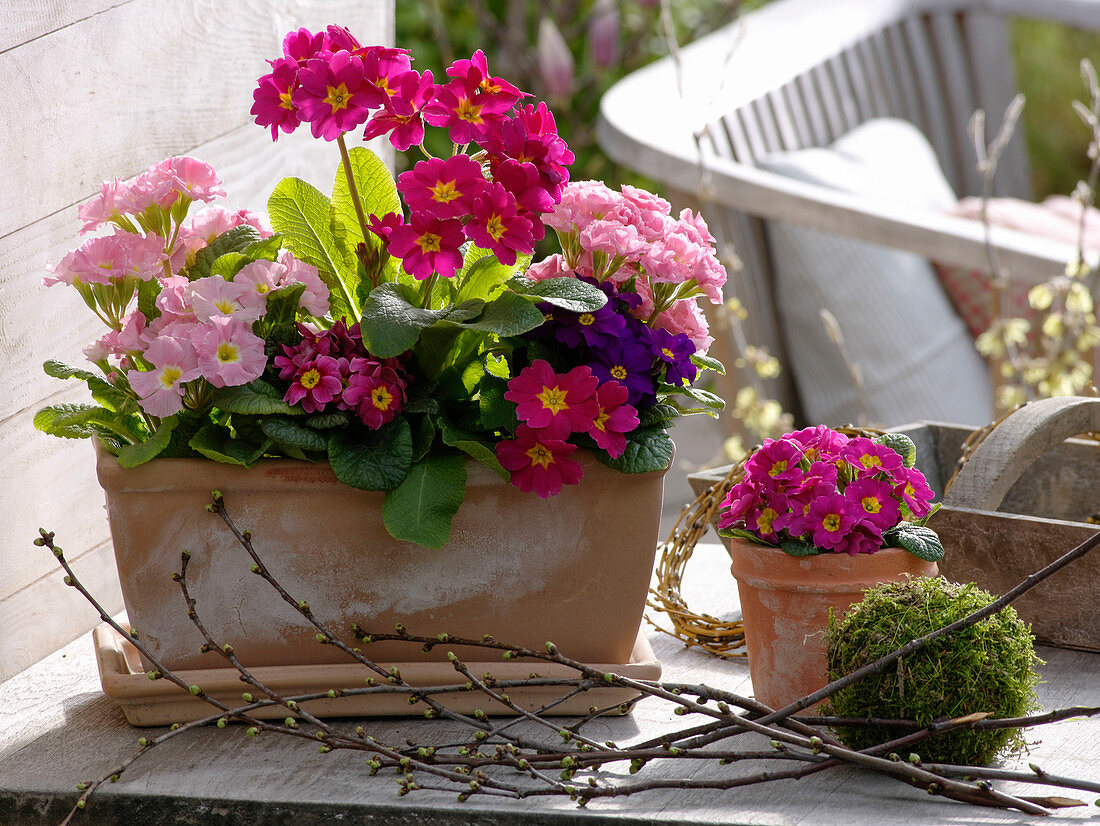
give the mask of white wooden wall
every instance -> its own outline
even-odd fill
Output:
[[[6,0],[0,7],[0,74],[6,85],[0,104],[0,484],[0,682],[92,627],[96,616],[75,591],[63,585],[53,555],[31,544],[41,526],[53,531],[81,577],[113,612],[121,609],[101,491],[96,483],[92,447],[87,441],[62,441],[32,429],[33,412],[45,404],[88,401],[83,385],[48,379],[40,365],[50,357],[81,365],[81,347],[103,332],[72,289],[41,286],[44,271],[78,242],[76,207],[97,192],[102,180],[132,176],[163,157],[188,153],[212,163],[222,176],[231,204],[263,212],[269,189],[284,175],[298,175],[329,192],[339,157],[334,145],[310,139],[307,127],[272,144],[269,131],[250,122],[254,80],[267,71],[266,58],[278,56],[283,33],[303,25],[314,31],[332,22],[346,26],[364,43],[393,43],[393,0],[41,0]]]

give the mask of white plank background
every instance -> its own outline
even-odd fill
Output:
[[[0,73],[7,85],[0,106],[0,178],[4,183],[0,206],[0,411],[0,624],[8,631],[0,642],[0,681],[89,629],[92,617],[56,578],[54,560],[30,544],[40,525],[57,532],[59,544],[102,581],[113,607],[121,606],[112,578],[109,539],[89,444],[52,439],[32,429],[32,414],[44,404],[84,400],[80,388],[45,377],[40,366],[48,357],[81,363],[80,349],[102,331],[73,291],[41,286],[45,269],[78,243],[76,206],[95,194],[102,180],[130,177],[165,156],[189,153],[212,163],[222,176],[232,204],[263,212],[267,193],[282,176],[297,175],[328,191],[339,158],[334,146],[311,140],[306,129],[272,143],[269,132],[249,120],[254,80],[267,70],[266,59],[278,55],[284,32],[302,25],[316,30],[330,23],[345,25],[364,42],[393,42],[393,0],[235,0],[234,4],[202,0],[9,0],[0,7]]]

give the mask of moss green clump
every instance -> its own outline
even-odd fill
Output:
[[[1040,679],[1033,666],[1042,662],[1034,653],[1032,633],[1012,608],[1006,608],[976,624],[936,640],[911,655],[837,693],[822,707],[826,714],[847,717],[914,720],[922,725],[984,711],[997,718],[1023,716],[1039,708],[1034,688]],[[995,597],[973,585],[952,584],[941,578],[918,578],[876,587],[839,622],[832,618],[826,636],[830,681],[841,677],[925,635],[989,605]],[[1000,755],[1012,754],[1026,746],[1020,729],[962,730],[935,735],[912,748],[927,763],[986,765]],[[837,727],[837,735],[849,747],[860,750],[894,739],[905,733],[894,727]]]

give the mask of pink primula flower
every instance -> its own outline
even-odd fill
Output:
[[[839,451],[839,457],[854,468],[859,476],[875,476],[880,473],[886,473],[890,479],[897,479],[897,472],[901,470],[903,465],[902,457],[895,451],[890,448],[864,437],[854,437]]]
[[[483,142],[489,125],[505,120],[504,113],[513,107],[507,98],[479,91],[479,80],[475,76],[453,80],[445,85],[437,86],[433,100],[423,108],[424,119],[431,125],[447,129],[452,142],[458,145]]]
[[[504,398],[517,404],[516,414],[519,420],[538,430],[545,430],[550,439],[565,439],[572,432],[588,432],[599,413],[599,405],[595,397],[599,382],[588,366],[579,366],[564,374],[556,374],[548,361],[538,359],[509,381]]]
[[[255,294],[259,299],[258,305],[266,309],[266,297],[280,286],[288,271],[286,267],[280,263],[263,260],[257,260],[247,264],[238,271],[234,277],[232,283],[245,292],[246,297]]]
[[[397,186],[412,213],[424,212],[438,219],[456,218],[469,215],[475,198],[485,191],[488,184],[482,175],[480,165],[468,155],[458,154],[444,160],[434,158],[417,162],[412,169],[398,175]]]
[[[209,202],[218,198],[226,198],[226,192],[222,187],[220,178],[210,164],[190,156],[177,156],[160,161],[151,167],[148,173],[156,179],[162,179],[169,189],[194,201]],[[162,206],[169,205],[163,202]]]
[[[292,405],[299,404],[308,413],[320,412],[343,391],[342,371],[338,360],[329,356],[320,356],[300,367],[284,397],[285,402]]]
[[[330,311],[330,294],[328,288],[321,279],[317,268],[293,256],[289,250],[282,249],[277,256],[278,264],[286,269],[278,286],[301,283],[307,285],[298,305],[316,318],[321,318]]]
[[[421,74],[415,71],[409,71],[394,80],[395,85],[383,109],[372,116],[364,132],[364,140],[369,140],[388,133],[391,144],[399,151],[406,151],[412,146],[422,144],[425,134],[422,110],[434,97],[436,87],[430,70]]]
[[[915,468],[903,467],[894,471],[893,475],[897,482],[895,492],[914,517],[921,520],[931,512],[931,504],[934,494],[923,473]]]
[[[810,507],[809,514],[812,526],[812,541],[814,545],[829,550],[837,550],[845,544],[845,539],[853,527],[860,519],[859,506],[851,504],[840,492],[816,499]]]
[[[883,532],[895,526],[901,518],[899,503],[894,497],[894,488],[890,483],[871,478],[861,478],[853,481],[845,487],[844,496],[862,510],[860,517],[861,523],[866,525],[881,538]]]
[[[260,318],[264,311],[266,304],[265,296],[260,295],[247,283],[230,282],[219,276],[209,276],[198,279],[190,284],[192,306],[198,320],[205,322],[217,318],[232,318],[240,322],[250,324]]]
[[[95,237],[86,240],[76,249],[67,254],[56,266],[49,268],[51,275],[44,278],[44,283],[48,286],[58,283],[70,284],[118,284],[128,278],[147,281],[163,274],[164,239],[156,235],[143,236],[128,232],[118,231],[112,235]]]
[[[257,86],[253,91],[254,102],[250,112],[259,126],[270,126],[272,141],[277,140],[280,132],[287,133],[293,132],[301,123],[298,110],[293,101],[293,93],[298,81],[299,65],[297,60],[285,57],[272,62],[272,72],[259,78]]]
[[[138,395],[142,409],[150,415],[162,418],[180,411],[182,407],[183,385],[199,377],[200,371],[197,356],[189,341],[162,335],[151,343],[142,356],[154,369],[145,372],[131,370],[127,376],[131,386]]]
[[[496,454],[502,466],[509,471],[511,483],[526,492],[535,491],[540,498],[545,499],[558,494],[565,484],[575,485],[579,483],[583,475],[583,470],[580,464],[568,457],[576,450],[576,446],[559,439],[551,438],[544,432],[522,424],[518,426],[515,439],[501,441],[496,446]]]
[[[252,333],[250,325],[230,317],[214,317],[203,325],[204,330],[196,345],[202,375],[215,387],[236,386],[246,384],[262,375],[267,363],[263,340]]]
[[[626,434],[637,428],[639,421],[636,408],[626,403],[629,393],[626,387],[614,381],[603,382],[598,388],[595,395],[598,411],[588,433],[600,448],[604,449],[613,459],[623,454],[627,444]]]
[[[534,242],[531,221],[517,213],[516,202],[504,187],[497,183],[490,183],[474,201],[471,220],[464,227],[466,236],[480,247],[491,250],[502,264],[510,266],[516,263],[517,253],[528,255],[534,251]]]
[[[390,254],[403,259],[404,270],[419,280],[427,279],[434,271],[443,277],[452,277],[464,260],[460,247],[466,241],[461,222],[456,219],[439,220],[426,213],[414,213],[410,216],[410,224],[400,226],[390,232],[388,246]]]
[[[465,82],[472,81],[480,92],[489,95],[499,97],[508,103],[508,109],[522,98],[528,96],[503,78],[492,76],[488,68],[487,59],[483,51],[478,48],[469,59],[458,59],[445,71],[448,76]]]
[[[360,420],[369,428],[377,430],[394,419],[403,407],[407,383],[399,374],[392,361],[383,363],[367,358],[356,358],[351,361],[351,373],[347,387],[343,392],[342,399],[349,409],[354,409]]]
[[[341,134],[353,130],[369,118],[371,110],[382,106],[388,97],[365,77],[362,59],[342,50],[326,57],[320,56],[310,59],[298,73],[299,87],[292,93],[292,102],[298,108],[300,118],[310,123],[313,137],[333,141]]]

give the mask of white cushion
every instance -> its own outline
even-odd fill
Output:
[[[776,288],[775,305],[783,332],[788,370],[792,370],[807,420],[836,426],[856,422],[860,414],[857,395],[837,346],[830,339],[818,312],[825,307],[837,320],[850,358],[861,368],[865,382],[864,397],[870,424],[889,427],[915,421],[928,420],[980,426],[991,421],[993,408],[990,375],[966,328],[946,296],[930,262],[918,256],[886,247],[771,221],[767,228]],[[882,200],[941,211],[954,206],[956,198],[923,134],[907,121],[883,118],[869,121],[836,141],[832,146],[771,155],[759,162],[762,168],[805,181]]]

